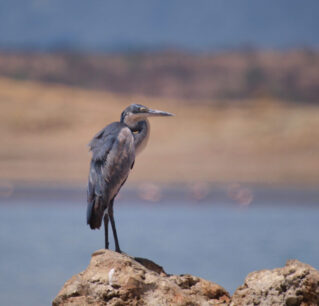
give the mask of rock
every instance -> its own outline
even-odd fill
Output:
[[[264,306],[268,305],[277,306],[281,305],[294,306],[315,306],[319,305],[319,271],[318,271],[309,265],[302,263],[297,260],[288,260],[285,267],[271,270],[264,270],[250,273],[246,278],[244,284],[237,289],[232,297],[231,306],[248,305],[257,305]]]
[[[228,292],[220,286],[216,284],[192,275],[170,275],[166,274],[162,267],[149,260],[141,258],[132,258],[124,254],[120,254],[109,250],[100,250],[93,253],[91,261],[86,270],[74,276],[69,280],[65,284],[53,302],[53,306],[62,305],[112,305],[116,306],[125,305],[214,305],[229,305],[230,299]]]
[[[246,278],[244,284],[236,290],[231,300],[227,291],[219,285],[191,275],[169,275],[157,264],[147,259],[141,258],[134,258],[107,250],[100,250],[93,253],[91,261],[87,269],[67,281],[53,302],[53,306],[62,305],[112,305],[116,306],[125,305],[220,305],[241,306],[245,305],[276,306],[282,305],[291,306],[319,306],[319,272],[309,265],[302,263],[297,260],[288,260],[285,267],[271,270],[264,270],[250,273]]]

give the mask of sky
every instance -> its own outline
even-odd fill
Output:
[[[251,0],[138,0],[91,0],[0,0],[0,48],[9,48],[57,49],[61,48],[108,51],[113,50],[176,48],[203,51],[210,50],[248,47],[266,48],[319,47],[319,0],[269,0],[265,1]]]

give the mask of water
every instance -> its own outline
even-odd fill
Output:
[[[248,208],[240,209],[228,205],[194,204],[180,204],[167,201],[162,204],[141,204],[125,202],[116,204],[115,212],[119,237],[122,249],[130,255],[149,258],[163,266],[166,272],[179,274],[188,273],[202,277],[220,284],[232,293],[243,281],[247,273],[257,270],[283,266],[287,259],[296,258],[319,269],[319,207],[311,205],[290,206],[286,205],[252,205]],[[51,201],[47,204],[33,203],[20,200],[12,201],[1,200],[0,209],[0,305],[49,305],[67,279],[85,269],[89,262],[91,253],[103,247],[103,231],[91,231],[85,224],[85,204],[76,204],[71,201],[66,204],[61,201]]]
[[[44,1],[38,0],[27,1],[23,0],[2,0],[0,4],[0,47],[7,48],[63,49],[98,50],[126,50],[156,49],[160,47],[186,48],[192,50],[200,50],[221,49],[251,45],[259,47],[272,48],[307,46],[318,48],[319,42],[318,28],[319,24],[319,5],[317,0],[300,1],[296,0],[266,1],[243,0],[217,1],[202,0],[198,1],[173,1],[169,0],[157,1],[142,0],[136,1],[120,1],[48,0]]]

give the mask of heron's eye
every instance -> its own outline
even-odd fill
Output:
[[[145,107],[141,107],[140,106],[139,111],[143,112],[147,110]]]

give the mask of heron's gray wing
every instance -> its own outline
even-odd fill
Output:
[[[105,161],[107,156],[107,155],[111,149],[116,138],[121,125],[119,123],[115,122],[114,122],[103,129],[95,135],[89,144],[90,149],[92,152],[92,160],[97,161]]]
[[[106,162],[107,157],[113,146],[117,136],[120,127],[119,123],[112,123],[103,129],[95,135],[89,144],[90,149],[92,152],[92,158],[90,166],[90,170],[88,183],[87,194],[87,222],[91,228],[100,228],[104,212],[107,206],[108,199],[106,199],[105,195],[107,192],[107,183],[104,179],[102,172],[102,170]]]
[[[134,136],[127,126],[120,122],[116,122],[111,124],[97,134],[92,140],[89,145],[92,152],[92,156],[89,179],[88,186],[88,198],[87,223],[93,228],[100,228],[104,212],[108,205],[109,201],[113,199],[117,194],[127,178],[135,159]]]

